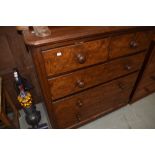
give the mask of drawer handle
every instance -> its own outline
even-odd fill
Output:
[[[126,89],[125,88],[124,83],[123,85],[120,81],[120,83],[118,83],[118,87],[122,90]]]
[[[82,54],[78,53],[80,54],[77,54],[77,59],[78,63],[82,64],[86,62],[86,56]]]
[[[151,79],[155,81],[155,76],[151,76]]]
[[[130,43],[130,47],[133,48],[137,48],[138,44],[136,41],[131,41]]]
[[[83,102],[80,100],[77,101],[77,106],[80,107],[84,106],[83,105]]]
[[[79,80],[78,79],[77,84],[79,88],[84,88],[85,86],[85,85],[84,81]]]
[[[129,65],[125,65],[125,69],[129,71],[133,68]]]
[[[81,120],[80,114],[76,114],[76,117],[79,123]]]

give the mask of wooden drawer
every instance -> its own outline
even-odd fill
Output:
[[[64,47],[53,49],[47,51],[43,51],[42,53],[45,64],[45,68],[48,76],[55,75],[65,72],[73,70],[87,66],[92,65],[97,63],[106,61],[108,56],[108,49],[109,39],[104,39],[100,40],[92,41],[76,45],[75,45]]]
[[[103,85],[98,86],[83,92],[64,99],[59,100],[53,103],[56,120],[57,128],[68,128],[78,124],[91,118],[100,113],[105,113],[122,105],[125,105],[128,101],[131,91],[137,77],[137,73],[135,73],[130,75],[111,82]]]
[[[54,100],[65,96],[82,90],[104,82],[109,81],[113,79],[132,72],[136,71],[140,69],[144,59],[145,53],[145,52],[131,56],[112,61],[105,64],[97,65],[96,66],[70,73],[65,75],[50,79],[49,82],[50,87],[51,91],[52,99]]]
[[[139,51],[144,50],[148,48],[151,41],[152,35],[153,35],[152,31],[146,31],[142,32],[137,32],[136,34],[134,33],[123,35],[118,36],[114,37],[111,38],[110,45],[109,58],[111,59],[122,56],[134,53]]]

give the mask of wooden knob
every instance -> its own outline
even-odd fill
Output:
[[[83,105],[83,102],[80,100],[77,101],[77,106],[80,107],[84,106]]]
[[[129,71],[130,70],[133,68],[129,65],[125,65],[125,69]]]
[[[81,120],[80,114],[76,114],[76,117],[79,123]]]
[[[83,54],[79,53],[78,55],[77,53],[77,59],[78,63],[82,64],[86,62],[86,56]]]
[[[131,41],[130,44],[131,49],[132,48],[136,48],[138,45],[139,44],[135,41]]]
[[[79,80],[78,79],[77,84],[79,88],[84,88],[85,84],[83,81]]]

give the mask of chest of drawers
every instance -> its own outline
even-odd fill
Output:
[[[43,38],[37,37],[30,31],[25,31],[24,36],[25,42],[31,51],[44,98],[49,117],[53,128],[76,128],[105,114],[125,105],[130,101],[130,97],[132,93],[145,61],[149,46],[152,39],[154,28],[150,27],[55,27],[51,27],[51,36]]]

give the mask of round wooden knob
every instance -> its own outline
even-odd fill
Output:
[[[78,79],[77,84],[79,88],[84,88],[85,84],[84,81],[79,80]]]
[[[135,41],[131,41],[130,44],[131,49],[132,48],[136,48],[138,45],[139,44]]]
[[[80,107],[84,106],[83,105],[83,102],[80,100],[77,101],[77,106]]]
[[[125,65],[125,69],[129,71],[130,70],[133,68],[129,65]]]
[[[78,63],[82,64],[86,62],[86,56],[83,54],[79,53],[78,55],[77,53],[77,59]]]

